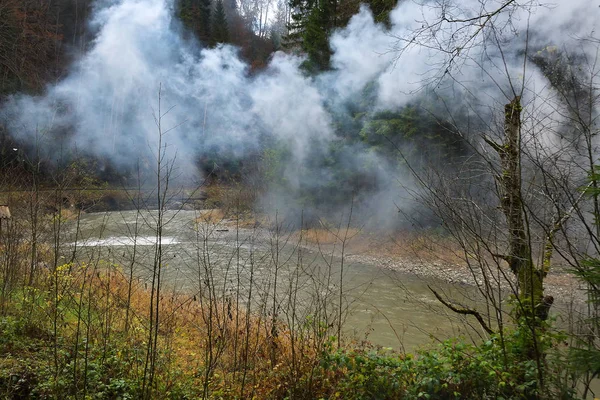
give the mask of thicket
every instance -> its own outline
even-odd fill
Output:
[[[381,349],[365,348],[351,343],[337,349],[334,337],[320,338],[296,337],[283,324],[275,341],[264,327],[266,321],[257,316],[231,315],[212,329],[218,329],[219,335],[212,338],[203,322],[206,310],[187,296],[169,296],[161,306],[162,321],[159,336],[159,349],[154,366],[153,398],[350,398],[354,399],[435,398],[531,398],[542,392],[552,399],[562,389],[561,398],[573,393],[563,387],[536,388],[536,369],[532,361],[523,361],[520,348],[522,331],[515,331],[502,346],[497,336],[478,347],[457,341],[450,341],[414,356]],[[3,301],[0,377],[0,390],[4,398],[139,398],[143,396],[143,374],[148,324],[147,306],[149,295],[136,280],[134,295],[128,298],[128,282],[119,267],[100,265],[62,265],[53,272],[41,271],[32,285],[14,289]],[[207,364],[205,353],[212,344],[219,359],[214,365]],[[559,378],[563,376],[555,362],[547,364]],[[243,329],[235,329],[234,320],[244,320]],[[275,348],[278,362],[273,364],[270,356]],[[548,339],[548,347],[559,342]],[[320,347],[315,339],[323,340]]]
[[[219,325],[219,336],[211,339],[203,322],[204,310],[191,299],[172,297],[163,303],[161,312],[164,316],[159,340],[160,348],[156,362],[152,398],[256,398],[285,399],[333,398],[354,399],[461,399],[576,398],[574,389],[566,385],[565,358],[553,358],[547,362],[547,387],[536,387],[537,372],[533,361],[524,361],[521,355],[523,343],[521,330],[507,332],[503,344],[497,335],[478,346],[466,344],[463,340],[451,340],[412,355],[354,343],[336,347],[336,337],[323,338],[321,347],[310,337],[295,336],[282,325],[275,343],[264,328],[265,321],[253,315],[240,331],[234,328],[236,318],[246,321],[245,315],[237,315]],[[0,392],[4,398],[143,398],[142,380],[146,342],[148,292],[138,288],[130,299],[127,295],[128,282],[119,268],[87,265],[74,268],[65,265],[57,270],[57,277],[41,273],[35,285],[18,290],[2,304],[11,308],[1,316],[0,367]],[[209,346],[208,339],[218,348],[218,362],[211,366],[204,355]],[[562,338],[556,335],[547,339],[548,350],[557,349]],[[61,286],[57,304],[50,281],[56,282]],[[278,362],[273,364],[270,357],[275,346]],[[58,318],[58,328],[54,330],[54,318]]]

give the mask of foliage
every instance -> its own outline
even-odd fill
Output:
[[[34,287],[26,287],[8,299],[10,313],[0,317],[0,394],[7,398],[80,398],[88,396],[95,398],[140,398],[141,382],[147,335],[147,314],[148,290],[137,289],[131,301],[134,318],[125,325],[127,291],[128,283],[119,268],[109,265],[96,267],[89,265],[78,267],[67,264],[41,275]],[[162,399],[200,398],[202,391],[204,366],[201,360],[206,344],[206,327],[199,327],[198,323],[203,320],[200,306],[186,299],[172,298],[161,305],[164,318],[161,327],[154,393]],[[231,363],[239,362],[240,355],[233,353],[235,331],[232,326],[227,328],[226,352],[222,355],[223,365],[212,374],[210,389],[211,397],[236,398],[240,391],[240,377]],[[267,398],[289,386],[288,366],[271,367],[268,357],[256,358],[252,355],[251,373],[253,381],[262,382],[262,387],[252,389],[261,398]],[[261,320],[256,319],[247,333],[252,337],[252,345],[263,351],[270,347],[272,342],[264,333]],[[315,361],[310,361],[313,352],[304,352],[303,373],[307,373]],[[286,336],[282,330],[279,347],[283,349],[282,358],[287,346]],[[55,315],[59,318],[57,337],[53,332],[53,319]],[[54,282],[58,282],[58,296],[55,296]],[[243,331],[236,343],[244,343]]]
[[[55,54],[57,46],[61,38],[57,33],[58,28],[51,19],[50,12],[50,5],[46,2],[42,2],[30,0],[3,0],[0,4],[0,74],[2,78],[0,85],[0,96],[20,90],[35,90],[40,89],[47,78],[51,76],[49,65],[55,65]]]
[[[539,387],[536,362],[528,354],[531,332],[527,323],[508,329],[478,345],[467,344],[461,339],[454,339],[410,355],[362,344],[344,343],[337,348],[337,339],[329,336],[329,325],[313,315],[307,316],[304,324],[291,328],[278,320],[276,330],[271,327],[271,317],[260,312],[251,314],[205,298],[201,301],[190,294],[163,291],[161,295],[157,352],[152,398],[177,399],[206,397],[227,399],[242,398],[284,399],[325,398],[361,399],[544,398],[571,398],[566,385],[560,383],[564,358],[557,350],[564,337],[547,329],[540,330],[536,337],[543,353],[551,355],[544,360],[545,384]],[[150,318],[148,306],[152,294],[140,279],[130,280],[120,267],[104,261],[88,264],[68,263],[38,269],[31,284],[25,284],[26,262],[18,268],[19,280],[0,300],[0,398],[140,398]],[[207,362],[206,353],[218,348],[215,362]],[[207,317],[207,307],[213,312],[222,314],[211,322]],[[21,239],[23,245],[17,254],[25,259],[29,250]],[[51,224],[59,217],[54,215],[43,218]],[[53,265],[51,251],[46,257],[47,265]],[[267,155],[276,161],[281,154]],[[2,243],[0,253],[8,251]],[[0,275],[0,283],[7,278]]]
[[[210,0],[180,0],[177,4],[178,15],[184,26],[196,35],[199,39],[205,43],[212,43],[211,28],[211,13],[212,9]]]
[[[212,23],[213,40],[217,43],[227,43],[229,40],[229,32],[227,18],[225,12],[224,6],[222,0],[217,0],[215,10],[214,17]]]
[[[288,46],[298,44],[308,57],[303,66],[308,73],[313,74],[329,69],[331,52],[329,45],[329,37],[335,29],[346,25],[352,16],[357,13],[361,2],[354,0],[342,2],[338,0],[290,0],[288,4],[292,11],[291,16],[292,21],[289,25]],[[370,8],[374,15],[376,21],[384,24],[389,25],[389,14],[397,4],[397,0],[370,0],[365,2]]]
[[[7,398],[48,398],[59,392],[66,398],[89,395],[98,398],[138,398],[140,387],[139,375],[144,353],[144,318],[142,304],[146,301],[147,293],[137,293],[133,303],[138,317],[128,332],[124,331],[121,303],[125,282],[117,270],[90,275],[85,267],[75,270],[66,265],[58,269],[61,284],[75,291],[62,298],[59,305],[61,320],[58,372],[53,368],[51,312],[54,306],[51,287],[29,288],[13,297],[13,313],[0,318],[0,393]],[[282,363],[271,367],[267,357],[256,359],[252,367],[255,381],[261,383],[253,390],[257,398],[285,398],[293,394],[302,398],[385,399],[514,399],[541,395],[537,383],[535,361],[522,359],[523,332],[518,329],[501,336],[495,336],[478,346],[466,344],[463,340],[453,339],[413,355],[400,354],[388,349],[348,345],[337,350],[334,346],[335,338],[330,338],[320,353],[305,353],[301,362],[295,364],[295,379],[291,380],[290,365],[286,365],[287,356],[281,357]],[[192,328],[199,320],[198,309],[186,307],[164,315],[173,315],[165,325],[157,374],[156,395],[162,398],[195,398],[200,396],[202,368],[199,358],[202,351],[203,333]],[[211,381],[211,397],[237,398],[239,382],[229,364],[235,357],[228,353]],[[90,333],[77,337],[77,321],[85,321],[91,329]],[[290,349],[288,340],[282,337],[278,346],[284,355]],[[108,332],[104,326],[110,308],[112,326]],[[85,278],[90,279],[88,293],[80,286]],[[175,301],[165,307],[177,307]],[[257,344],[261,350],[263,338]],[[550,338],[549,345],[557,338]]]
[[[414,355],[397,354],[389,349],[344,349],[323,356],[322,367],[334,373],[337,378],[333,386],[331,397],[349,399],[506,399],[529,398],[555,398],[550,384],[544,388],[537,387],[537,369],[534,360],[522,359],[521,354],[525,342],[523,338],[525,328],[506,333],[505,337],[494,336],[478,346],[467,344],[463,340],[453,339],[444,342],[428,350],[423,350]],[[558,368],[564,360],[560,359],[547,367]],[[554,347],[559,337],[548,338]],[[569,393],[563,391],[563,398],[571,398]]]
[[[305,69],[311,73],[316,73],[328,69],[330,60],[331,52],[329,45],[329,36],[335,25],[335,8],[337,5],[337,0],[321,0],[311,11],[303,24],[302,45],[303,50],[307,53],[308,58],[304,65]]]
[[[291,156],[289,149],[281,143],[275,143],[270,147],[265,149],[261,158],[261,162],[260,164],[263,169],[260,174],[264,177],[266,183],[270,185],[286,185],[285,170],[285,166],[288,160]]]
[[[246,18],[238,7],[236,1],[186,0],[176,0],[175,5],[176,15],[183,25],[187,34],[199,40],[203,46],[211,47],[221,44],[231,44],[236,46],[240,49],[239,54],[241,58],[248,62],[252,70],[264,68],[274,49],[273,41],[255,30],[253,18]]]
[[[314,74],[329,69],[329,63],[331,52],[329,45],[329,37],[335,28],[339,27],[338,10],[339,0],[291,0],[288,4],[293,11],[291,15],[292,22],[289,27],[290,33],[287,39],[293,43],[299,43],[302,49],[309,56],[303,66],[307,72]]]
[[[450,122],[427,112],[426,107],[430,106],[426,98],[395,110],[377,110],[371,96],[376,87],[370,86],[357,96],[356,100],[338,109],[332,110],[333,125],[337,139],[331,141],[325,146],[313,137],[314,145],[309,145],[310,150],[302,163],[303,172],[292,174],[297,178],[293,185],[288,180],[289,172],[285,169],[296,164],[291,147],[284,141],[267,141],[260,162],[259,175],[272,191],[294,192],[293,202],[298,210],[315,210],[325,218],[329,217],[337,210],[348,207],[351,201],[360,208],[361,201],[368,199],[378,192],[394,190],[394,178],[405,172],[407,163],[416,170],[434,165],[441,166],[446,170],[459,163],[471,154],[472,150],[467,141],[456,132]],[[421,212],[419,221],[424,227],[436,221],[430,215]],[[348,113],[353,117],[348,119]]]
[[[576,341],[570,350],[570,356],[571,364],[578,373],[584,374],[588,373],[596,377],[600,372],[600,344],[598,341],[598,335],[600,332],[600,317],[598,312],[600,305],[600,259],[589,257],[581,262],[581,267],[573,270],[573,274],[583,281],[587,285],[588,291],[588,299],[590,314],[585,324],[585,330],[583,335],[575,337]]]
[[[462,157],[469,153],[467,145],[464,140],[448,122],[427,112],[420,103],[407,105],[398,111],[382,111],[376,112],[369,116],[360,116],[365,120],[359,135],[363,141],[372,147],[399,157],[398,149],[402,149],[402,159],[410,160],[411,165],[415,167],[426,165],[433,165],[441,160],[447,163],[458,157]]]

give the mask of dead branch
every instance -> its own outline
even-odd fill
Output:
[[[439,301],[445,306],[454,312],[458,314],[465,315],[471,315],[475,317],[478,321],[482,327],[488,334],[493,335],[494,331],[486,324],[484,319],[479,312],[475,310],[467,308],[457,306],[443,299],[440,294],[435,291],[432,287],[428,285],[429,290],[432,292],[437,299]]]

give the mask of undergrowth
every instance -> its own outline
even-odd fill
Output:
[[[218,325],[219,333],[211,344],[220,348],[220,356],[210,375],[208,397],[226,399],[242,398],[275,399],[295,398],[386,399],[532,398],[542,392],[536,386],[535,365],[519,356],[519,329],[506,336],[504,346],[496,336],[478,346],[466,344],[459,340],[451,340],[413,355],[400,354],[390,349],[347,344],[336,349],[334,337],[326,337],[321,347],[315,337],[296,337],[292,346],[290,332],[282,325],[276,338],[271,337],[260,317],[252,315],[250,328],[234,330],[235,316],[229,315],[227,323]],[[99,399],[139,399],[145,358],[148,323],[147,306],[149,294],[138,281],[127,312],[127,280],[116,266],[93,267],[67,264],[39,276],[34,285],[13,292],[0,323],[0,397],[10,399],[90,398]],[[174,295],[164,297],[162,304],[159,353],[153,391],[153,398],[180,399],[202,398],[206,367],[202,355],[207,345],[207,327],[203,322],[201,304],[193,297]],[[277,362],[273,364],[270,356],[273,345],[278,349]],[[566,391],[560,396],[567,399],[571,395]],[[54,335],[54,316],[58,318]],[[54,283],[59,285],[57,298]]]

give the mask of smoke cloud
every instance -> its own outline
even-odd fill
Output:
[[[356,99],[367,84],[375,85],[375,108],[396,110],[423,94],[423,88],[434,89],[457,107],[469,98],[476,106],[468,108],[475,118],[486,119],[489,112],[506,102],[511,85],[527,84],[525,103],[538,99],[539,109],[549,115],[552,109],[545,110],[539,96],[552,96],[548,81],[535,65],[529,63],[523,76],[523,56],[527,38],[532,49],[549,47],[570,48],[582,37],[592,34],[599,20],[598,7],[587,0],[561,0],[550,7],[527,2],[525,6],[513,6],[493,19],[503,48],[485,45],[478,39],[467,41],[479,28],[471,26],[458,31],[464,24],[444,23],[428,38],[443,43],[468,44],[449,67],[451,54],[417,45],[423,37],[411,44],[411,34],[439,20],[441,3],[402,1],[391,14],[389,29],[376,22],[365,5],[346,27],[335,32],[331,37],[332,71],[310,78],[301,71],[302,58],[277,52],[265,70],[257,74],[250,74],[248,65],[239,58],[237,49],[226,45],[210,49],[184,39],[180,26],[173,16],[173,3],[168,0],[114,0],[96,2],[94,16],[90,24],[96,35],[87,52],[76,61],[65,78],[47,87],[44,96],[15,95],[5,104],[1,113],[6,125],[15,137],[27,140],[57,132],[66,132],[68,145],[81,151],[107,158],[120,165],[130,165],[142,159],[150,164],[157,145],[158,92],[161,87],[161,114],[168,112],[161,120],[163,131],[172,128],[165,136],[170,158],[176,154],[181,169],[195,173],[195,161],[199,155],[214,152],[240,157],[259,150],[261,138],[266,134],[289,147],[292,156],[284,173],[293,188],[309,184],[325,176],[303,176],[302,171],[315,151],[339,140],[332,120],[347,112],[344,105]],[[352,168],[370,167],[379,187],[387,187],[386,191],[373,196],[370,208],[383,211],[387,217],[410,184],[407,174],[399,174],[399,169],[364,147],[354,145],[343,148],[345,162]],[[445,18],[466,18],[500,7],[501,1],[468,0],[444,8]],[[580,49],[590,55],[593,47],[588,43]]]

